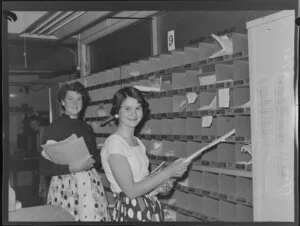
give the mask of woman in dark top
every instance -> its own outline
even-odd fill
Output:
[[[56,141],[61,141],[69,137],[73,134],[83,138],[92,157],[92,158],[79,162],[75,165],[61,165],[53,163],[45,158],[41,158],[40,167],[40,174],[52,176],[49,188],[47,203],[53,205],[58,205],[64,208],[72,214],[76,221],[106,221],[110,220],[107,202],[100,175],[97,171],[101,166],[100,155],[96,148],[96,139],[92,127],[80,119],[79,116],[88,100],[88,95],[83,85],[78,82],[66,84],[61,87],[58,95],[58,99],[62,106],[64,113],[58,118],[45,130],[44,139],[44,143]]]

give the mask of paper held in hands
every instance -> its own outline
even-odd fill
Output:
[[[223,142],[229,137],[235,133],[235,129],[232,130],[220,137],[215,140],[204,147],[198,150],[194,153],[185,159],[185,162],[190,162],[200,155],[205,151],[215,145],[221,142]],[[175,180],[174,178],[169,178],[169,179],[159,186],[150,192],[149,195],[156,195],[159,193],[165,192],[166,191],[172,187]],[[167,166],[167,164],[166,162],[162,162],[161,164],[152,171],[150,175],[152,175],[159,171]]]
[[[210,143],[202,148],[198,150],[189,156],[185,159],[185,162],[190,162],[194,160],[197,157],[205,151],[215,145],[221,142],[223,142],[229,137],[235,133],[235,129],[232,129],[232,130],[220,137]],[[162,162],[159,166],[154,169],[151,173],[152,174],[164,168],[167,164],[166,162]]]
[[[64,140],[59,142],[52,141],[48,142],[44,145],[41,145],[43,149],[42,155],[47,159],[57,164],[66,165],[71,165],[87,159],[91,157],[83,137],[78,138],[75,134],[72,134],[71,136]]]

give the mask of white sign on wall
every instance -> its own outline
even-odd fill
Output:
[[[168,45],[168,51],[172,51],[175,50],[175,34],[174,30],[170,30],[169,32],[168,30],[168,41],[167,39]]]

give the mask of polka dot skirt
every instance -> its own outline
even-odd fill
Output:
[[[118,194],[115,194],[116,200],[112,215],[113,221],[146,221],[144,222],[154,221],[158,222],[164,220],[163,210],[156,196],[145,195],[131,200],[122,193]]]
[[[74,174],[70,174],[58,176],[53,176],[51,180],[47,200],[48,205],[56,205],[60,206],[65,209],[73,216],[76,221],[110,221],[110,218],[108,210],[108,204],[99,173],[94,169],[91,170]]]

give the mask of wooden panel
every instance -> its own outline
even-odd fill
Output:
[[[259,221],[294,221],[294,157],[295,117],[296,109],[294,97],[294,32],[295,11],[283,11],[247,23],[249,38],[249,54],[251,109],[251,126],[253,165],[253,186],[254,220]]]

